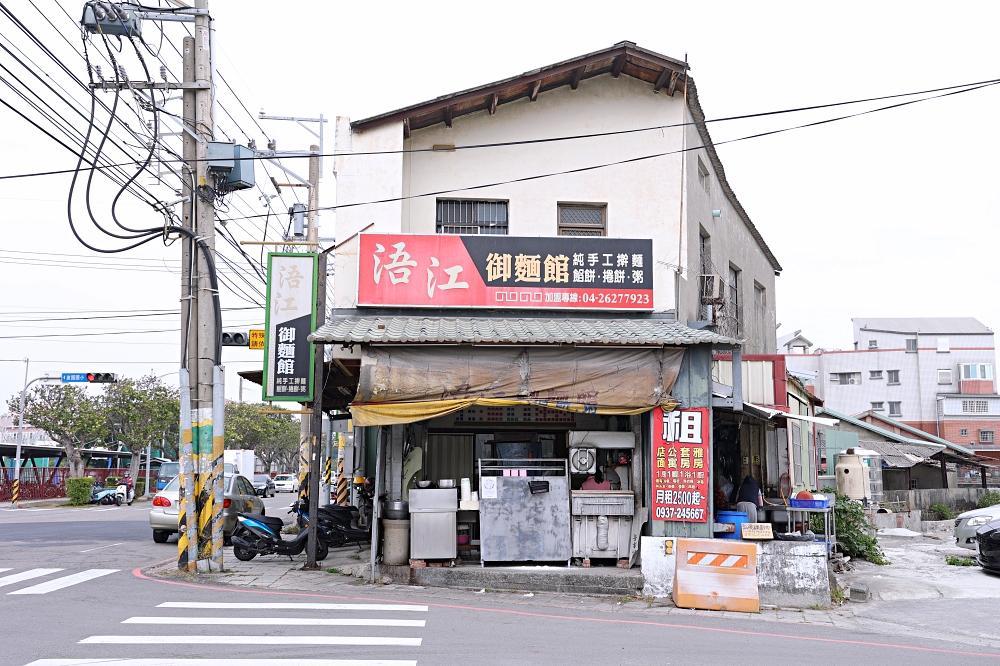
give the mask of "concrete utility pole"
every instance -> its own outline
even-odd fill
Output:
[[[222,427],[224,403],[219,397],[225,385],[221,367],[216,365],[216,354],[220,333],[216,322],[215,300],[206,248],[214,262],[215,214],[213,184],[207,169],[207,142],[214,139],[214,65],[212,61],[212,32],[207,0],[196,0],[195,8],[204,12],[195,15],[194,36],[183,39],[184,82],[200,84],[184,90],[184,122],[192,132],[185,132],[183,153],[189,200],[184,207],[184,225],[195,233],[199,241],[185,241],[182,281],[182,334],[187,336],[186,357],[182,360],[189,381],[181,383],[190,402],[190,420],[182,424],[180,517],[183,522],[178,554],[178,568],[201,571],[222,569],[223,432]]]
[[[314,377],[314,388],[311,418],[302,418],[303,430],[308,429],[310,449],[309,454],[309,515],[306,570],[318,568],[316,561],[316,550],[319,497],[319,462],[322,443],[322,411],[324,376],[324,346],[318,345],[316,351]],[[320,168],[319,145],[310,145],[309,172],[308,225],[307,241],[318,243],[319,239],[317,220],[319,199],[318,194]],[[317,266],[318,274],[316,299],[317,327],[325,323],[326,256],[318,251],[318,244],[312,248],[318,253],[319,260]]]

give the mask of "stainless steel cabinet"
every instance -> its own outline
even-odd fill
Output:
[[[410,489],[409,494],[411,547],[410,556],[414,559],[451,559],[457,557],[457,546],[456,515],[458,507],[458,489]]]

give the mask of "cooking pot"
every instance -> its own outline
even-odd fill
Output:
[[[392,520],[405,520],[409,518],[409,509],[408,502],[404,501],[390,501],[385,503],[383,517]]]
[[[438,482],[438,487],[442,489],[452,489],[456,487],[455,479],[440,479]]]

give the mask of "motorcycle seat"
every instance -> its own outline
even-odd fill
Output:
[[[279,535],[284,526],[283,521],[279,518],[271,516],[265,516],[257,514],[241,514],[246,517],[265,524],[277,534]]]

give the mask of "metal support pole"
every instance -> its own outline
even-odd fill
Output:
[[[310,439],[309,511],[310,521],[308,525],[307,558],[306,569],[318,568],[316,557],[320,475],[319,463],[322,440],[323,391],[325,383],[325,346],[317,343],[315,351],[314,384],[311,421],[312,435]],[[317,269],[316,323],[317,328],[325,324],[326,259],[326,255],[321,253],[318,258]],[[318,169],[318,158],[310,157],[310,178]],[[314,222],[310,227],[310,234],[316,233]]]
[[[384,438],[383,433],[386,427],[379,427],[376,439],[376,456],[375,483],[372,512],[371,537],[371,554],[370,563],[371,569],[370,582],[374,582],[376,577],[376,563],[378,547],[378,533],[380,506],[379,498],[383,479],[382,466],[384,442]]]
[[[193,434],[190,382],[188,370],[182,368],[179,374],[181,427],[179,449],[179,503],[180,501],[178,520],[179,533],[178,544],[178,569],[191,571],[195,570],[197,559],[197,509],[195,501]]]
[[[24,359],[25,367],[24,384],[20,398],[19,411],[19,421],[17,435],[16,454],[14,464],[14,471],[12,487],[12,508],[17,508],[20,497],[19,491],[20,479],[20,473],[23,437],[24,414],[26,399],[26,394],[28,386],[29,358]]]

